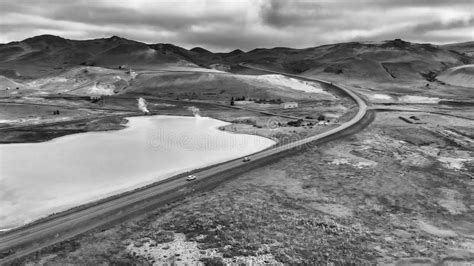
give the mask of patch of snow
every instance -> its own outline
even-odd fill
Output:
[[[182,62],[186,64],[184,65],[190,65],[188,66],[172,66],[165,68],[161,69],[157,69],[157,70],[168,71],[190,71],[201,72],[220,73],[224,73],[226,72],[214,69],[205,68],[199,67],[195,67],[191,65],[188,64],[186,60]]]
[[[24,96],[26,97],[22,97],[23,100],[27,100],[35,102],[44,102],[44,98],[38,97]]]
[[[393,96],[386,94],[377,93],[373,94],[367,93],[363,93],[370,99],[368,100],[377,101],[393,101],[403,103],[437,103],[443,99],[435,97],[430,97],[415,95],[406,95],[398,97],[397,96]]]
[[[435,235],[441,237],[454,237],[458,235],[453,231],[448,229],[442,229],[427,223],[423,221],[418,221],[418,225],[420,229],[430,234]]]
[[[344,158],[342,159],[335,159],[331,162],[329,163],[331,164],[338,165],[345,164],[349,164],[349,160]]]
[[[290,88],[296,90],[298,90],[310,93],[317,93],[321,94],[332,95],[331,94],[323,90],[318,83],[309,82],[276,74],[271,74],[267,75],[263,75],[257,76],[255,78],[260,81],[267,82],[278,86],[282,86]]]
[[[385,94],[366,94],[367,98],[368,96],[370,100],[385,100],[389,101],[394,99],[390,96]]]
[[[33,95],[47,95],[51,93],[44,91],[43,91],[36,91],[31,94]]]
[[[443,157],[439,157],[438,160],[439,161],[443,163],[445,167],[456,170],[462,170],[464,167],[464,163],[472,160],[473,159],[459,158]]]
[[[112,95],[114,94],[114,90],[113,88],[109,86],[105,87],[100,85],[94,84],[95,85],[86,88],[86,92],[93,95]]]
[[[361,168],[370,167],[376,165],[376,163],[374,162],[358,162],[355,164],[353,165],[357,167],[357,168]]]
[[[134,52],[139,56],[143,56],[147,58],[151,58],[155,56],[157,52],[156,50],[149,48],[146,50]]]
[[[398,98],[398,102],[407,103],[437,103],[442,100],[442,99],[435,97],[429,97],[413,95],[406,95]]]
[[[153,103],[150,105],[159,106],[168,107],[172,107],[177,106],[173,104],[161,103]]]
[[[326,112],[322,114],[327,118],[336,119],[334,118],[339,118],[341,115],[337,113],[332,113]]]
[[[1,118],[0,123],[20,123],[27,122],[38,121],[42,118],[38,117],[35,117],[37,118],[30,118],[14,119],[2,119]]]
[[[237,105],[243,105],[255,103],[253,101],[249,101],[245,100],[246,101],[242,101],[238,100],[240,101],[234,101],[234,104]]]
[[[467,65],[463,65],[450,68],[449,70],[453,70],[466,69],[470,69],[474,68],[474,64],[465,64]]]
[[[32,87],[41,86],[50,83],[64,83],[69,81],[67,78],[63,77],[51,77],[49,78],[44,78],[31,81],[26,84],[28,86],[34,86]]]

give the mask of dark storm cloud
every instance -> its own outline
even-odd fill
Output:
[[[415,33],[425,33],[430,31],[441,30],[439,29],[445,30],[462,28],[466,27],[470,27],[474,29],[474,16],[466,20],[454,20],[444,24],[439,21],[435,21],[426,23],[421,23],[412,28]]]
[[[195,24],[199,20],[203,23],[214,23],[218,22],[225,23],[225,22],[229,23],[236,19],[234,19],[222,14],[210,14],[209,16],[202,18],[196,15],[186,15],[163,13],[162,14],[146,13],[132,8],[122,7],[96,7],[92,9],[88,6],[78,5],[73,8],[67,7],[62,7],[55,10],[51,17],[58,20],[65,20],[86,23],[91,23],[97,25],[124,25],[131,26],[140,25],[157,26],[171,30],[179,30],[183,28],[187,28]]]
[[[268,1],[261,5],[260,14],[264,22],[270,25],[278,27],[282,27],[294,25],[308,25],[313,22],[321,19],[324,15],[322,11],[322,7],[319,3],[313,2],[300,2],[284,1],[274,0],[272,1]]]
[[[263,22],[269,25],[277,27],[304,26],[309,26],[318,27],[317,22],[336,21],[342,25],[349,25],[356,27],[362,24],[373,23],[376,21],[368,21],[366,17],[360,16],[364,11],[368,11],[382,18],[389,11],[395,9],[400,9],[400,11],[407,8],[427,8],[456,7],[460,9],[467,8],[473,13],[474,3],[472,0],[458,0],[454,1],[436,0],[420,0],[416,1],[410,0],[400,0],[396,1],[390,0],[366,0],[354,1],[340,0],[316,2],[309,0],[294,1],[280,0],[270,0],[263,3],[260,8],[260,15]],[[438,20],[439,25],[443,24]],[[418,23],[416,20],[412,23]]]
[[[154,1],[150,0],[78,0],[74,1],[54,0],[18,0],[0,2],[0,42],[19,40],[39,34],[53,34],[73,39],[83,39],[105,37],[116,35],[149,43],[167,42],[190,48],[194,46],[200,46],[215,50],[248,49],[277,46],[306,47],[329,43],[359,40],[378,40],[402,38],[412,41],[437,43],[469,41],[474,39],[473,32],[474,5],[471,0],[455,0],[451,1],[435,0],[362,0],[358,1],[340,0],[327,1],[293,0],[181,0],[177,1],[167,0]]]
[[[474,40],[474,29],[473,20],[474,3],[470,0],[449,1],[429,0],[421,0],[417,1],[409,0],[394,1],[390,0],[330,1],[294,1],[274,0],[262,3],[259,14],[262,22],[272,28],[289,31],[300,31],[302,36],[306,34],[311,34],[329,42],[360,40],[381,40],[399,38],[422,42],[453,42]]]

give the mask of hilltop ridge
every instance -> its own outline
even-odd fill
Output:
[[[124,64],[136,68],[153,68],[161,65],[174,64],[192,66],[211,67],[216,64],[226,65],[231,69],[238,69],[238,64],[243,62],[297,74],[342,77],[379,81],[422,80],[437,74],[449,68],[474,62],[468,51],[471,43],[454,44],[443,46],[413,43],[398,39],[379,42],[352,42],[331,44],[301,49],[283,47],[267,48],[257,48],[247,52],[237,49],[227,53],[214,53],[202,47],[196,47],[189,50],[173,44],[162,43],[148,44],[115,36],[105,38],[86,40],[71,40],[52,35],[40,35],[17,42],[0,45],[0,68],[2,72],[15,71],[24,76],[37,77],[48,73],[55,72],[79,65],[97,66],[115,68]]]

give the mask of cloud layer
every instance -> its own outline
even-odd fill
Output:
[[[15,41],[42,34],[53,34],[72,39],[86,39],[106,37],[116,35],[148,43],[171,43],[188,48],[200,46],[217,51],[225,51],[237,48],[247,50],[259,47],[287,46],[300,48],[338,42],[369,40],[373,41],[400,38],[416,42],[449,43],[474,40],[474,2],[470,0],[453,0],[449,1],[433,0],[377,0],[331,0],[304,1],[284,0],[159,0],[77,0],[73,1],[55,0],[18,0],[14,1],[1,1],[0,6],[0,43]]]

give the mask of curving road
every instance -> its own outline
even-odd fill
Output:
[[[327,141],[327,137],[346,131],[353,126],[359,123],[366,114],[367,106],[365,102],[350,90],[340,85],[331,84],[355,100],[359,108],[357,114],[349,121],[329,131],[287,144],[278,146],[253,154],[251,162],[243,162],[241,158],[192,172],[198,177],[196,181],[187,182],[185,176],[190,173],[182,174],[137,190],[106,199],[89,206],[81,207],[55,215],[37,222],[5,233],[0,236],[0,264],[5,264],[23,256],[30,254],[43,248],[68,239],[107,223],[128,217],[139,211],[161,204],[165,204],[199,190],[204,190],[216,186],[219,182],[273,160],[308,144],[317,141]],[[245,65],[242,66],[268,72],[280,74],[302,79],[316,81],[330,84],[332,83],[323,80],[315,79],[257,68]]]

